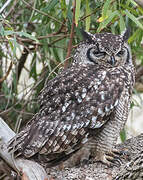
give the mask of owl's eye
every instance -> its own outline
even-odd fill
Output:
[[[89,48],[87,52],[87,56],[90,61],[96,63],[97,63],[97,60],[103,58],[104,57],[106,53],[104,52],[98,51],[98,49],[93,48]]]
[[[93,54],[98,58],[105,56],[106,53],[104,52],[97,51],[93,51]]]
[[[122,50],[120,51],[116,54],[116,55],[120,57],[124,55],[125,51],[126,50]]]

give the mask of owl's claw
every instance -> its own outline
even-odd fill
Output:
[[[124,162],[122,162],[124,159],[127,160],[125,159],[129,160],[129,152],[126,150],[112,149],[112,150],[105,152],[98,152],[97,156],[94,158],[93,162],[99,161],[103,163],[104,164],[105,164],[109,167],[117,166],[118,167]]]
[[[129,154],[127,150],[120,150],[114,149],[110,151],[109,150],[106,154],[105,152],[104,160],[103,162],[109,166],[111,167],[113,166],[117,166],[117,167],[121,165],[122,164],[122,160],[125,159],[129,159]]]

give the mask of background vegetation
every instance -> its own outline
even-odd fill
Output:
[[[136,86],[134,92],[138,94],[139,91],[143,91],[143,40],[143,8],[133,0],[82,0],[44,0],[8,0],[10,1],[1,0],[0,3],[0,114],[11,127],[17,131],[38,111],[37,97],[44,84],[46,79],[54,78],[58,72],[67,67],[71,61],[72,52],[76,46],[82,39],[80,32],[82,28],[92,33],[111,32],[117,34],[121,34],[125,27],[129,26],[131,29],[131,36],[128,41],[131,47],[135,66],[137,70],[136,81]],[[29,78],[24,81],[24,70]],[[132,105],[140,105],[135,102]],[[124,139],[125,135],[121,137]]]

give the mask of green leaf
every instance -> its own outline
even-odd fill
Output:
[[[76,27],[78,24],[79,19],[80,15],[80,12],[81,0],[76,0],[76,4],[75,15],[75,21]]]
[[[2,37],[4,37],[5,31],[1,23],[0,26],[0,33]]]
[[[125,29],[126,28],[123,16],[121,14],[120,17],[119,23],[120,27],[120,32],[123,32]]]
[[[124,12],[134,23],[142,29],[143,29],[143,26],[136,17],[127,10],[124,11]]]
[[[119,12],[117,11],[113,11],[115,12],[110,13],[110,16],[102,22],[100,24],[97,30],[97,32],[99,32],[103,29],[112,21],[114,17],[119,15]]]
[[[58,3],[58,0],[51,0],[49,3],[49,0],[47,4],[46,2],[47,6],[42,10],[46,11],[50,11],[55,8],[55,7]]]
[[[28,38],[36,41],[37,42],[39,41],[36,39],[37,38],[25,32],[15,32],[10,30],[6,30],[3,32],[5,36],[16,34],[18,34],[20,36],[24,36]]]
[[[16,34],[16,32],[9,30],[5,30],[4,33],[5,36]]]
[[[67,10],[66,6],[67,8],[65,0],[61,0],[61,7],[62,13],[64,18],[66,19]]]
[[[129,0],[134,6],[138,6],[136,2],[133,0]]]
[[[103,19],[106,18],[107,14],[108,11],[110,6],[111,0],[106,0],[106,1],[103,7],[102,11],[102,15]]]
[[[126,132],[124,128],[120,133],[120,137],[122,142],[124,142],[126,139]]]
[[[134,33],[128,40],[128,42],[129,44],[135,40],[138,36],[142,30],[141,29],[137,29]]]
[[[17,44],[15,35],[14,34],[13,45],[13,53],[15,57],[16,55],[16,48],[19,46]]]
[[[141,14],[143,14],[143,7],[142,9],[139,5],[138,8],[138,9]]]
[[[12,39],[8,39],[8,42],[12,51],[13,51],[14,48]]]
[[[18,35],[27,37],[28,38],[36,41],[37,42],[39,41],[36,39],[37,38],[25,32],[16,32]]]
[[[87,16],[89,17],[86,17],[86,31],[89,31],[91,21],[91,17],[89,16],[87,15],[91,14],[90,13],[89,0],[86,0],[86,16]]]

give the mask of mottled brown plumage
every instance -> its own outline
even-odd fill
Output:
[[[134,68],[132,64],[131,54],[128,46],[126,42],[127,38],[127,31],[122,35],[114,35],[110,33],[98,34],[93,35],[89,33],[83,32],[86,40],[80,43],[73,57],[74,61],[69,68],[63,71],[55,78],[47,82],[39,97],[40,109],[38,113],[33,118],[31,123],[13,139],[9,143],[9,149],[28,158],[35,158],[36,160],[49,166],[55,165],[62,161],[67,159],[84,145],[90,139],[94,139],[94,145],[98,149],[101,145],[106,146],[106,143],[111,139],[111,147],[115,143],[121,129],[125,123],[128,115],[128,110],[130,102],[130,98],[134,82]],[[112,121],[115,122],[115,132],[110,134],[110,127],[113,131]]]

